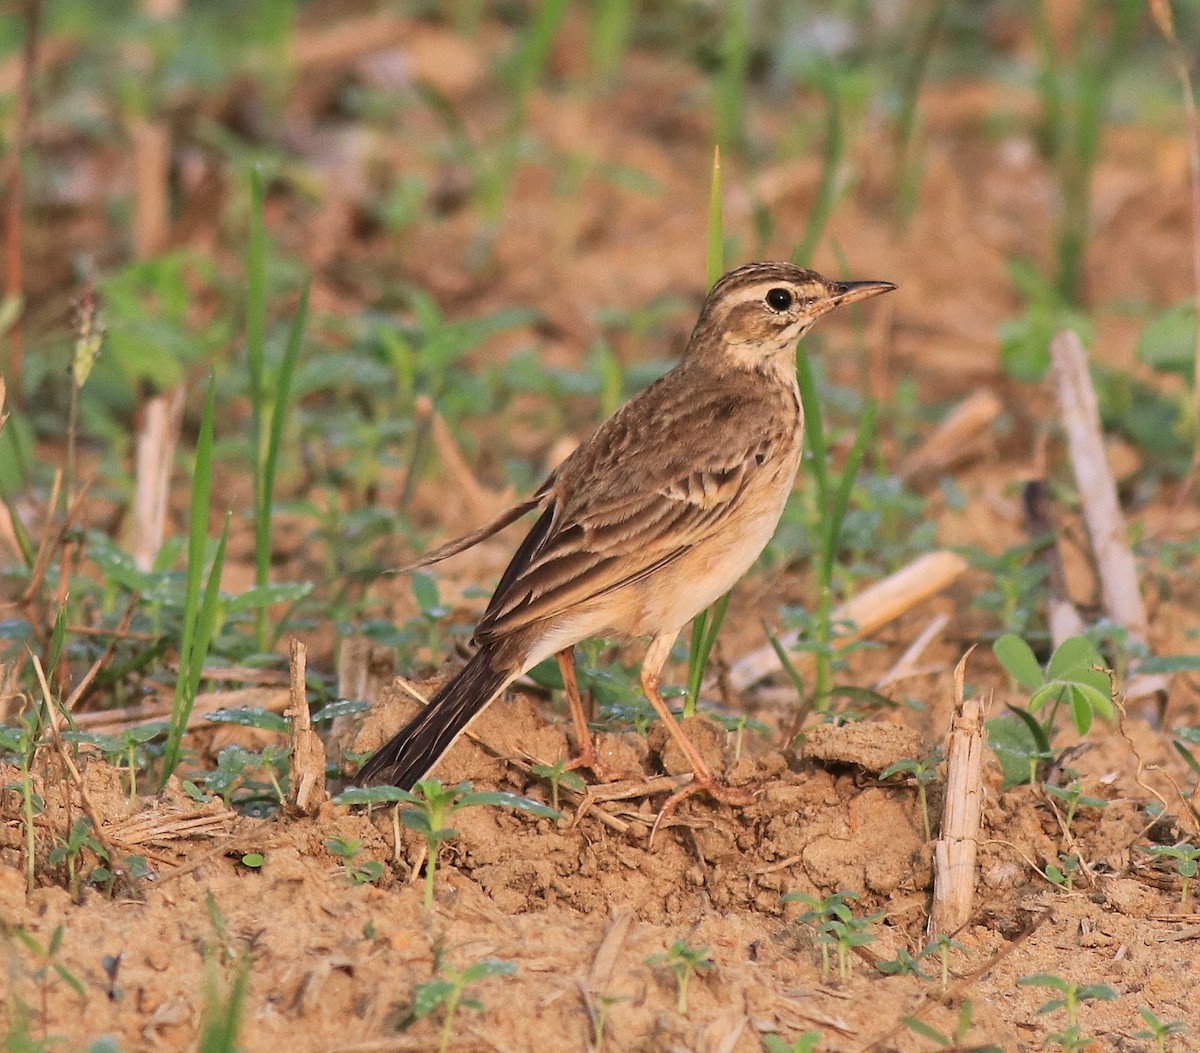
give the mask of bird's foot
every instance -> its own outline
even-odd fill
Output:
[[[601,760],[590,735],[582,742],[578,755],[564,766],[564,770],[571,771],[584,768],[592,772],[600,783],[609,783],[622,781],[630,776],[626,773],[621,771]]]
[[[716,780],[709,771],[694,773],[692,781],[669,797],[660,810],[651,829],[647,846],[652,848],[656,834],[665,819],[669,818],[685,799],[703,792],[716,801],[736,807],[744,807],[754,802],[753,791],[727,785]]]

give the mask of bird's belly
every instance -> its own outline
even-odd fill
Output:
[[[778,488],[772,500],[747,501],[747,510],[726,524],[719,535],[710,538],[635,586],[639,602],[629,606],[636,612],[631,625],[622,627],[626,634],[636,636],[675,632],[729,591],[750,568],[773,536],[790,490],[789,486]]]

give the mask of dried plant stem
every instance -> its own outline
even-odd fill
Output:
[[[314,815],[325,799],[325,752],[323,744],[312,726],[305,685],[307,648],[300,640],[292,638],[290,650],[290,704],[287,714],[291,719],[291,751],[289,759],[289,803],[303,814]]]
[[[957,711],[952,723],[947,746],[947,789],[940,836],[934,844],[934,892],[928,932],[932,936],[953,933],[971,917],[976,879],[976,865],[982,810],[982,761],[984,749],[984,706],[980,699],[963,699],[963,681],[968,653],[960,662],[955,673]]]
[[[967,569],[966,560],[950,551],[936,551],[922,556],[833,610],[830,616],[833,623],[852,623],[855,629],[833,641],[835,647],[863,638],[949,586]],[[735,663],[729,673],[729,682],[734,690],[745,690],[781,668],[779,657],[773,647],[767,646],[750,653]],[[793,631],[780,636],[779,643],[784,649],[792,649],[798,641],[799,634]],[[803,673],[811,664],[812,654],[795,655],[794,664]]]
[[[1066,436],[1069,456],[1091,543],[1105,612],[1126,630],[1131,643],[1145,643],[1148,631],[1148,621],[1140,590],[1135,559],[1127,538],[1126,526],[1106,454],[1096,395],[1090,376],[1086,352],[1077,334],[1068,330],[1057,334],[1051,343],[1051,357],[1062,426]],[[1166,680],[1161,677],[1143,677],[1126,684],[1126,697],[1144,697],[1165,688]]]

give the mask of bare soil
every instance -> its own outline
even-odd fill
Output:
[[[956,938],[944,991],[936,956],[921,961],[928,978],[880,973],[875,964],[924,947],[933,871],[912,784],[879,780],[878,756],[942,742],[953,710],[953,664],[992,624],[970,604],[987,579],[973,572],[951,591],[889,627],[840,674],[847,683],[873,685],[936,612],[952,618],[917,674],[888,691],[905,701],[848,760],[817,760],[780,747],[791,704],[778,686],[739,698],[774,734],[747,734],[739,760],[730,734],[714,736],[732,782],[756,790],[754,804],[736,810],[695,797],[647,844],[663,791],[653,782],[624,802],[566,795],[561,823],[480,807],[453,817],[458,836],[442,847],[434,911],[421,909],[422,844],[406,830],[396,843],[390,814],[326,805],[317,817],[246,818],[172,790],[130,800],[124,776],[95,758],[83,764],[85,787],[112,846],[145,855],[152,873],[115,900],[90,887],[74,902],[64,865],[48,858],[84,805],[79,791],[50,754],[35,776],[47,808],[35,821],[37,888],[26,892],[17,794],[4,792],[0,918],[46,945],[64,927],[56,960],[83,984],[83,997],[21,944],[6,940],[8,1028],[18,1001],[32,1008],[29,1030],[75,1050],[108,1033],[126,1050],[194,1049],[209,981],[227,989],[239,953],[254,956],[239,1044],[249,1052],[436,1050],[443,1014],[413,1020],[415,992],[438,970],[493,958],[516,964],[515,974],[481,981],[454,1022],[451,1049],[520,1052],[539,1049],[756,1053],[763,1033],[823,1032],[822,1051],[929,1050],[936,1045],[901,1023],[912,1015],[950,1036],[965,998],[975,1008],[969,1043],[1033,1051],[1065,1023],[1061,1012],[1037,1014],[1053,993],[1017,981],[1039,972],[1115,988],[1118,1000],[1084,1005],[1079,1019],[1095,1050],[1150,1050],[1138,1007],[1191,1029],[1172,1049],[1200,1042],[1200,914],[1138,846],[1198,837],[1190,776],[1162,728],[1200,722],[1196,678],[1177,676],[1162,706],[1092,730],[1089,749],[1071,762],[1106,809],[1082,809],[1069,831],[1053,801],[1031,786],[1005,790],[989,754],[975,915]],[[314,306],[348,316],[403,278],[429,291],[454,318],[515,306],[537,308],[546,321],[488,343],[478,367],[532,344],[547,365],[583,362],[603,307],[633,308],[664,294],[701,298],[710,143],[704,81],[689,65],[633,53],[620,90],[606,99],[551,88],[534,94],[528,133],[554,150],[587,158],[589,175],[566,192],[546,165],[522,166],[487,268],[471,267],[481,220],[455,196],[463,175],[428,148],[441,131],[427,111],[413,107],[405,136],[378,138],[352,125],[313,148],[342,77],[367,77],[391,56],[450,95],[480,133],[503,123],[487,63],[508,44],[498,30],[468,44],[443,25],[417,22],[403,41],[297,84],[288,137],[319,177],[314,196],[272,196],[267,221],[274,237],[314,275]],[[866,126],[852,143],[852,181],[815,262],[820,270],[898,281],[901,290],[867,315],[862,354],[848,319],[826,326],[824,353],[829,375],[888,402],[910,381],[921,405],[943,407],[985,385],[1006,402],[1001,424],[954,474],[965,503],[953,506],[935,485],[923,492],[941,544],[977,544],[994,553],[1023,540],[1016,484],[1029,474],[1054,426],[1048,389],[1011,384],[998,367],[996,327],[1017,311],[1005,264],[1014,254],[1047,261],[1055,183],[1027,135],[988,132],[997,114],[1027,119],[1037,103],[1019,90],[967,82],[929,85],[922,94],[924,161],[916,211],[903,227],[890,218],[887,134]],[[1173,302],[1189,294],[1190,232],[1182,134],[1122,125],[1105,135],[1085,272],[1090,302]],[[495,704],[437,774],[547,799],[527,763],[566,756],[565,722],[532,694]],[[752,203],[768,205],[775,225],[761,256],[787,257],[814,199],[820,160],[811,153],[750,173],[726,158],[727,224],[741,260],[753,244]],[[882,914],[847,977],[821,972],[822,955],[789,892],[817,896],[853,889],[855,914]],[[739,586],[719,652],[726,662],[759,645],[781,602],[813,602],[808,570],[801,565]],[[361,220],[369,172],[422,172],[444,211],[395,238]],[[557,434],[471,422],[464,440],[484,486],[497,482],[507,452],[551,461],[589,426],[568,412]],[[1194,651],[1196,568],[1145,573],[1155,653]],[[464,622],[480,607],[461,590],[494,581],[513,545],[510,533],[446,568],[441,585]],[[443,537],[485,514],[435,472],[415,495],[429,532]],[[64,290],[63,249],[103,244],[104,228],[81,221],[34,247],[32,269],[46,298]],[[1200,513],[1163,486],[1131,510],[1144,532],[1184,540],[1200,530]],[[1134,372],[1138,321],[1120,312],[1096,312],[1092,354]],[[683,1014],[670,970],[649,961],[679,940],[711,950],[712,968],[694,977]],[[413,704],[394,688],[343,739],[365,749],[393,731]],[[646,780],[671,768],[643,739],[606,735],[605,754]],[[324,843],[332,837],[362,840],[362,859],[385,864],[380,881],[355,885]],[[1018,698],[983,648],[968,667],[976,691],[993,691],[992,713]],[[688,332],[682,317],[650,346],[620,337],[627,360],[677,353]],[[1075,851],[1085,864],[1070,893],[1046,880],[1045,865]],[[555,49],[553,74],[568,81],[579,73],[577,25]],[[1071,588],[1085,605],[1096,600],[1087,558],[1068,547]],[[320,625],[308,636],[311,666],[333,669],[333,629]],[[649,193],[603,177],[605,164],[644,172],[659,188]],[[231,542],[230,589],[249,580],[249,540]],[[406,587],[387,579],[378,586],[399,619],[412,613]],[[785,134],[787,122],[767,107],[752,111],[758,137]],[[312,574],[300,541],[275,571],[281,579]],[[1145,466],[1142,452],[1116,442],[1112,454],[1130,480]],[[382,470],[379,501],[395,500],[400,472]],[[263,744],[263,735],[238,729],[219,740]],[[890,464],[904,451],[890,439],[879,453]],[[1065,512],[1067,536],[1083,537],[1081,524]],[[937,782],[929,788],[935,823],[941,804]],[[1167,814],[1155,822],[1145,807],[1158,800]]]

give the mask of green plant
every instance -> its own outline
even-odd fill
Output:
[[[766,1053],[814,1053],[824,1037],[820,1031],[807,1031],[795,1037],[789,1042],[777,1034],[767,1033],[761,1036]]]
[[[65,841],[52,850],[48,858],[49,865],[55,866],[65,863],[68,871],[68,889],[73,899],[78,903],[80,898],[80,883],[77,868],[80,855],[85,848],[101,859],[107,860],[107,853],[97,840],[91,835],[91,820],[83,816],[73,823]]]
[[[44,799],[33,788],[32,765],[39,743],[41,729],[43,725],[41,706],[34,705],[27,709],[16,726],[0,726],[0,751],[17,756],[18,780],[5,786],[4,790],[16,790],[20,796],[27,891],[32,892],[35,887],[35,862],[34,817],[44,809]]]
[[[970,1029],[973,1012],[973,1002],[967,998],[960,1009],[953,1036],[945,1035],[928,1023],[913,1016],[905,1016],[901,1020],[905,1027],[944,1048],[952,1049],[956,1053],[1003,1053],[1001,1047],[993,1045],[966,1045],[967,1037]]]
[[[677,985],[677,1010],[682,1016],[687,1014],[688,986],[693,975],[714,968],[710,950],[707,946],[693,947],[683,940],[676,940],[667,951],[653,955],[646,959],[647,964],[654,966],[665,965],[674,974]]]
[[[1187,908],[1191,880],[1196,876],[1200,860],[1200,849],[1189,842],[1184,841],[1174,845],[1161,845],[1139,846],[1139,850],[1158,859],[1174,860],[1175,869],[1181,880],[1181,890],[1180,903],[1182,908]]]
[[[994,643],[995,656],[1016,683],[1031,693],[1026,708],[1007,706],[1015,719],[996,718],[987,722],[989,743],[1000,761],[1008,785],[1037,781],[1037,764],[1053,755],[1050,748],[1055,720],[1061,706],[1068,704],[1077,733],[1087,734],[1096,715],[1110,719],[1114,713],[1110,695],[1112,686],[1102,658],[1093,643],[1084,637],[1074,637],[1063,642],[1056,650],[1043,671],[1027,642],[1009,633]],[[1034,715],[1044,708],[1045,714],[1041,721]]]
[[[274,488],[278,458],[296,364],[308,310],[308,288],[303,290],[274,380],[273,391],[267,382],[265,364],[266,320],[266,237],[263,216],[263,188],[261,170],[256,165],[251,171],[250,227],[246,263],[247,300],[246,308],[248,390],[252,409],[250,437],[254,500],[253,517],[255,536],[255,585],[264,591],[269,587]],[[264,653],[278,636],[279,629],[271,633],[267,606],[264,602],[257,608],[256,635],[258,650]]]
[[[1044,783],[1042,789],[1049,799],[1061,802],[1066,808],[1066,814],[1063,820],[1064,833],[1069,837],[1075,815],[1079,807],[1101,809],[1108,807],[1109,802],[1105,799],[1084,795],[1078,778],[1074,778],[1065,786],[1055,786],[1049,783]]]
[[[376,860],[354,862],[362,848],[362,840],[356,839],[329,838],[325,842],[325,847],[333,854],[343,861],[343,871],[354,885],[373,882],[380,879],[384,874],[384,865]]]
[[[223,529],[213,557],[206,584],[201,597],[201,582],[204,568],[212,478],[215,381],[210,379],[197,440],[187,551],[187,574],[179,664],[162,765],[160,788],[165,786],[180,761],[182,739],[195,701],[216,622],[220,580],[229,532],[230,515],[226,513]]]
[[[576,772],[566,769],[567,760],[561,759],[551,766],[540,762],[533,765],[530,773],[539,778],[544,778],[550,783],[551,791],[551,807],[557,812],[559,808],[559,786],[564,785],[573,792],[582,793],[586,788],[586,783]]]
[[[1075,875],[1080,869],[1082,861],[1080,856],[1076,852],[1068,855],[1060,854],[1056,864],[1048,863],[1045,868],[1047,877],[1055,884],[1070,892],[1072,891]]]
[[[239,1053],[237,1040],[242,1024],[253,964],[253,956],[245,950],[235,962],[227,992],[222,996],[219,972],[214,955],[209,955],[206,965],[199,1037],[199,1053]]]
[[[867,403],[859,421],[854,441],[840,474],[831,476],[828,465],[829,449],[815,377],[802,343],[796,355],[798,380],[805,421],[805,441],[811,456],[806,459],[814,486],[816,507],[819,511],[816,524],[817,552],[814,568],[818,597],[813,617],[814,685],[812,694],[817,710],[824,710],[829,707],[833,684],[833,642],[835,631],[833,612],[833,576],[835,562],[853,485],[874,430],[875,403]]]
[[[727,612],[730,596],[727,592],[710,608],[693,618],[683,710],[684,717],[694,717],[705,670]],[[711,176],[707,231],[706,276],[709,289],[719,280],[724,271],[724,237],[720,157],[719,146],[714,152]]]
[[[894,763],[883,770],[879,777],[881,781],[901,772],[911,775],[916,782],[919,806],[922,814],[924,832],[926,841],[931,840],[931,828],[926,789],[926,785],[937,780],[937,766],[942,762],[944,752],[940,746],[922,760],[903,759]]]
[[[487,959],[468,966],[460,971],[439,963],[435,977],[418,987],[415,993],[412,1014],[415,1019],[423,1018],[439,1007],[443,1007],[444,1018],[438,1052],[445,1053],[449,1046],[455,1014],[460,1007],[481,1011],[484,1006],[477,998],[465,997],[466,988],[491,977],[512,975],[516,972],[517,964],[495,959]]]
[[[42,1030],[45,1039],[48,1023],[48,1005],[49,993],[56,977],[64,983],[85,1003],[87,998],[83,984],[67,967],[57,960],[65,934],[65,927],[60,924],[54,930],[48,943],[44,945],[33,936],[22,928],[15,928],[10,931],[34,958],[36,965],[29,975],[40,989]]]
[[[966,951],[965,947],[942,932],[923,948],[918,956],[918,961],[931,954],[935,954],[939,957],[941,987],[943,992],[948,991],[949,971],[949,957],[952,950]]]
[[[1055,975],[1042,973],[1019,978],[1018,984],[1022,986],[1033,986],[1049,988],[1059,993],[1059,997],[1052,999],[1041,1006],[1037,1011],[1039,1015],[1064,1009],[1067,1017],[1066,1030],[1048,1035],[1045,1043],[1056,1042],[1064,1050],[1073,1053],[1083,1048],[1089,1040],[1082,1034],[1078,1019],[1078,1009],[1080,1005],[1093,1001],[1112,1001],[1118,997],[1117,992],[1108,985],[1101,984],[1083,985],[1070,983]]]
[[[877,969],[886,975],[911,975],[923,979],[929,978],[920,968],[920,955],[914,958],[906,949],[900,948],[895,959],[884,961],[879,961],[875,963]]]
[[[1047,4],[1034,6],[1033,30],[1038,59],[1038,86],[1041,99],[1041,146],[1058,179],[1061,200],[1055,234],[1056,271],[1054,284],[1063,300],[1076,303],[1080,295],[1082,258],[1089,231],[1091,174],[1099,148],[1106,107],[1112,85],[1137,28],[1142,6],[1134,0],[1087,0],[1077,11],[1068,42],[1055,37]]]
[[[541,803],[515,794],[498,791],[474,791],[468,781],[447,788],[435,776],[418,782],[412,792],[389,786],[363,788],[352,787],[334,798],[335,803],[350,804],[370,804],[386,802],[402,802],[414,806],[399,811],[399,821],[424,838],[427,850],[424,897],[424,906],[427,911],[432,909],[437,857],[441,844],[458,834],[446,824],[457,811],[467,807],[486,806],[506,807],[551,819],[561,818],[557,811]]]
[[[1183,1021],[1162,1022],[1148,1007],[1139,1007],[1138,1012],[1149,1027],[1134,1034],[1134,1038],[1154,1040],[1156,1053],[1165,1053],[1167,1039],[1173,1035],[1185,1033],[1187,1026]]]
[[[827,978],[830,970],[829,947],[836,947],[839,976],[846,981],[853,972],[849,953],[855,948],[867,945],[875,939],[870,927],[883,916],[883,912],[856,918],[847,902],[857,898],[857,893],[844,889],[820,900],[797,892],[782,896],[783,902],[802,902],[810,908],[797,917],[797,922],[812,926],[816,934],[815,941],[821,950],[822,959],[821,972],[823,978]]]
[[[153,721],[121,729],[117,735],[107,735],[95,732],[79,731],[65,731],[62,736],[66,742],[93,745],[98,748],[106,761],[114,766],[123,765],[129,779],[129,799],[132,804],[137,799],[137,772],[147,764],[148,757],[144,747],[167,730],[167,724],[162,721]]]

